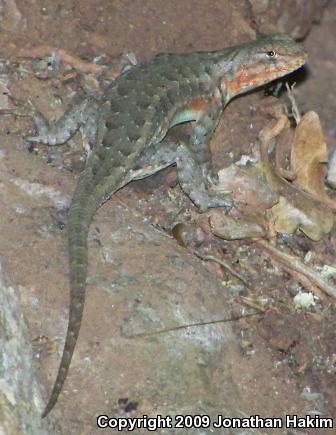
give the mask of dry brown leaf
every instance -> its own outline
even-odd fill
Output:
[[[327,148],[324,137],[318,114],[313,111],[308,111],[302,118],[296,129],[293,144],[291,151],[291,166],[297,177],[294,182],[296,186],[308,192],[319,199],[328,198],[325,189],[325,178],[327,170],[327,164],[328,159]]]
[[[312,240],[317,241],[321,239],[330,232],[333,226],[334,222],[333,216],[330,210],[325,205],[314,200],[298,190],[292,189],[286,190],[286,196],[280,196],[279,202],[267,211],[267,216],[276,232],[284,234],[293,234],[300,231]]]
[[[320,240],[324,235],[329,233],[333,226],[334,220],[332,212],[329,206],[331,200],[320,195],[316,196],[304,191],[301,187],[296,186],[277,175],[274,171],[269,161],[268,152],[272,142],[286,127],[287,120],[284,114],[278,113],[276,125],[264,127],[259,134],[261,145],[261,156],[265,174],[269,185],[274,191],[280,195],[281,199],[272,209],[268,210],[267,214],[271,223],[277,232],[289,233],[290,234],[300,230],[312,240]],[[303,163],[302,167],[308,166],[313,167],[317,165],[310,164],[310,160],[320,160],[322,154],[321,151],[316,153],[314,157]],[[316,181],[317,175],[312,172],[311,175]],[[308,121],[304,121],[304,124],[309,121],[310,117],[308,117]],[[299,137],[304,137],[302,132]],[[301,154],[306,154],[303,150]],[[308,143],[308,139],[304,142]]]
[[[228,240],[252,237],[262,237],[264,229],[268,227],[268,235],[272,235],[274,232],[292,234],[300,231],[312,240],[318,241],[331,231],[334,221],[331,204],[331,200],[324,191],[324,185],[327,151],[318,117],[315,112],[309,112],[303,117],[295,134],[296,145],[295,156],[295,170],[298,181],[297,186],[287,181],[276,172],[270,162],[268,152],[275,140],[283,133],[289,133],[289,126],[288,117],[280,110],[276,110],[273,115],[276,121],[265,127],[260,131],[259,136],[261,144],[261,164],[249,162],[246,166],[233,165],[220,171],[218,184],[216,190],[231,191],[235,206],[230,212],[230,216],[211,215],[210,225],[213,233]],[[314,149],[312,143],[318,144]]]

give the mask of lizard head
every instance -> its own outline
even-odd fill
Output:
[[[287,35],[277,35],[273,36],[263,36],[254,41],[234,47],[218,62],[216,67],[220,70],[222,65],[222,79],[220,78],[222,92],[224,92],[227,100],[239,94],[263,85],[288,74],[301,67],[305,62],[307,58],[307,54],[302,46]]]

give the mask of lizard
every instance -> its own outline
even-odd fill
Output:
[[[39,117],[35,117],[37,135],[27,139],[31,142],[38,142],[48,145],[62,144],[69,140],[79,128],[83,129],[92,148],[84,169],[81,173],[69,208],[67,228],[70,278],[70,302],[68,327],[62,356],[56,380],[42,417],[46,416],[56,403],[66,378],[79,334],[84,308],[88,264],[87,239],[91,222],[97,209],[117,191],[133,180],[146,177],[168,166],[176,164],[178,180],[183,191],[202,212],[212,207],[224,207],[229,210],[232,206],[230,198],[222,193],[215,193],[211,188],[216,182],[216,174],[212,171],[210,155],[209,141],[218,123],[222,111],[232,98],[270,82],[300,68],[306,62],[307,54],[302,45],[286,35],[260,36],[253,41],[211,52],[195,52],[180,54],[160,54],[149,61],[126,70],[111,83],[99,102],[88,99],[69,109],[54,125],[50,126]],[[173,141],[165,135],[173,125],[194,121],[189,141]]]

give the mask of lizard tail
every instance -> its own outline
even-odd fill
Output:
[[[42,415],[42,419],[49,413],[54,406],[61,391],[67,375],[77,339],[79,334],[85,299],[86,282],[88,258],[87,257],[87,240],[90,224],[97,207],[90,188],[91,180],[90,171],[84,171],[81,176],[78,184],[69,210],[68,221],[68,244],[70,275],[70,306],[68,327],[66,337],[63,353],[56,380],[51,393],[50,398]]]

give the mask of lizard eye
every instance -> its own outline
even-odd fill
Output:
[[[276,52],[274,50],[271,50],[267,51],[267,56],[270,58],[274,58],[276,56]]]

